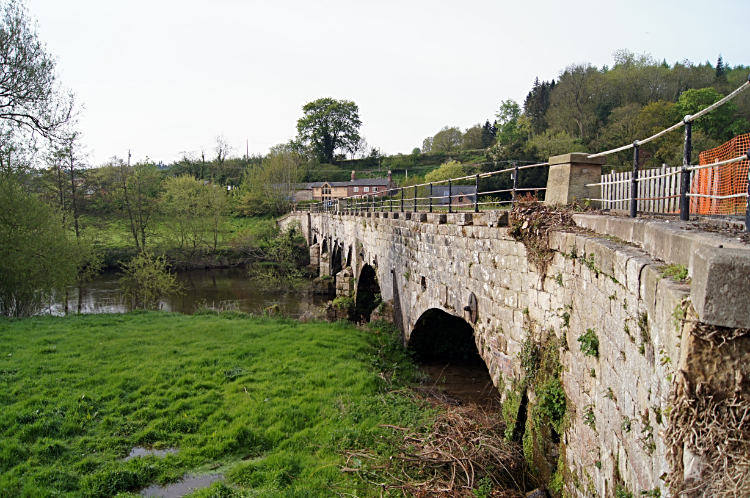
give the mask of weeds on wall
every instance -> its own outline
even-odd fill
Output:
[[[510,228],[509,233],[514,239],[524,244],[527,250],[527,259],[540,275],[546,275],[547,268],[552,259],[553,252],[549,245],[549,238],[548,233],[553,230],[580,231],[585,231],[577,226],[573,220],[573,209],[554,209],[544,205],[531,196],[527,196],[519,199],[510,214],[509,221]]]
[[[582,335],[577,339],[580,344],[580,349],[584,354],[586,356],[592,356],[598,359],[599,355],[599,341],[598,337],[593,329],[589,328],[586,333]]]

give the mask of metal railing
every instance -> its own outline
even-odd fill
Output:
[[[723,199],[733,197],[748,197],[745,218],[746,231],[750,232],[750,173],[749,171],[747,192],[725,196],[720,196],[701,194],[690,194],[690,188],[693,171],[705,168],[714,168],[734,163],[746,159],[750,160],[750,150],[744,155],[725,161],[708,165],[692,165],[692,125],[694,121],[731,100],[750,87],[750,76],[747,81],[730,94],[718,101],[693,115],[687,115],[679,122],[643,140],[636,140],[631,144],[588,156],[590,158],[601,157],[633,148],[633,162],[632,173],[629,179],[630,187],[627,191],[627,197],[619,199],[609,199],[602,193],[601,198],[591,200],[605,203],[620,203],[624,201],[629,201],[630,217],[637,217],[639,200],[661,200],[675,197],[675,195],[666,196],[658,195],[647,198],[639,198],[639,149],[643,145],[683,126],[685,127],[683,151],[683,163],[682,167],[663,174],[661,177],[679,175],[679,208],[680,220],[687,222],[690,218],[690,198],[695,197],[717,199]],[[601,186],[603,191],[607,186],[622,182],[618,181],[610,182],[604,181],[600,183],[586,184],[587,187],[596,186]]]
[[[310,212],[335,212],[340,213],[365,212],[471,212],[478,213],[482,209],[512,205],[517,201],[518,195],[527,192],[537,193],[546,191],[546,187],[518,187],[519,173],[528,169],[549,166],[549,162],[520,166],[515,162],[511,168],[437,181],[387,189],[383,191],[366,193],[317,202],[309,205]],[[513,183],[511,188],[480,191],[480,180],[509,173]],[[510,193],[510,199],[495,199],[490,196]],[[473,180],[473,189],[466,189],[465,182]],[[444,189],[442,195],[435,189],[439,187]],[[456,185],[457,181],[465,184]]]

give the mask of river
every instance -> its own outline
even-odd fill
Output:
[[[257,314],[264,309],[276,304],[280,306],[283,314],[298,317],[305,312],[323,304],[330,298],[326,296],[297,293],[282,293],[268,292],[258,289],[247,276],[246,269],[212,269],[184,271],[176,274],[178,281],[183,284],[183,292],[169,296],[160,302],[161,310],[192,314],[203,305],[217,309],[228,309]],[[68,313],[119,313],[127,311],[118,284],[121,274],[113,272],[105,272],[97,277],[83,289],[70,288],[68,294]],[[47,311],[55,316],[65,314],[64,300],[60,299],[50,304]]]

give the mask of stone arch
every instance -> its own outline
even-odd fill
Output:
[[[408,340],[408,346],[415,351],[419,358],[423,359],[444,358],[467,358],[471,356],[479,355],[474,336],[474,330],[471,325],[461,318],[436,308],[430,308],[423,313],[415,323]]]
[[[350,244],[348,247],[348,251],[346,261],[346,266],[348,266],[352,267],[352,247]]]
[[[336,242],[332,246],[332,250],[331,271],[332,275],[336,275],[343,269],[342,258],[342,246],[340,243]]]
[[[376,272],[372,266],[365,264],[362,268],[357,279],[355,306],[355,320],[369,322],[372,312],[381,303],[381,291]]]
[[[328,243],[327,238],[324,238],[322,242],[321,249],[321,254],[329,252],[328,251]]]
[[[317,244],[318,242],[317,235],[313,235],[313,243],[311,245]]]

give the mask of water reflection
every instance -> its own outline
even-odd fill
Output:
[[[286,294],[263,291],[254,286],[243,269],[213,269],[209,270],[195,270],[178,273],[177,278],[183,285],[183,294],[170,296],[160,302],[163,310],[191,314],[202,305],[207,305],[216,309],[231,309],[251,313],[256,313],[275,304],[279,304],[286,315],[297,316],[322,304],[328,299],[324,296],[300,294]],[[113,272],[108,272],[98,276],[83,289],[69,288],[67,313],[118,313],[127,311],[120,292],[118,282],[121,275]],[[60,316],[66,312],[64,303],[61,299],[49,305],[48,312]]]
[[[486,365],[479,355],[475,354],[464,358],[433,358],[419,362],[420,370],[428,376],[430,380],[424,384],[428,387],[434,387],[452,397],[459,399],[463,404],[474,403],[490,410],[499,410],[501,406],[499,392],[493,383]]]
[[[186,477],[181,481],[177,483],[165,486],[153,485],[141,491],[140,495],[144,497],[165,498],[179,498],[194,491],[207,487],[216,481],[223,480],[223,476],[214,474],[200,477]]]

